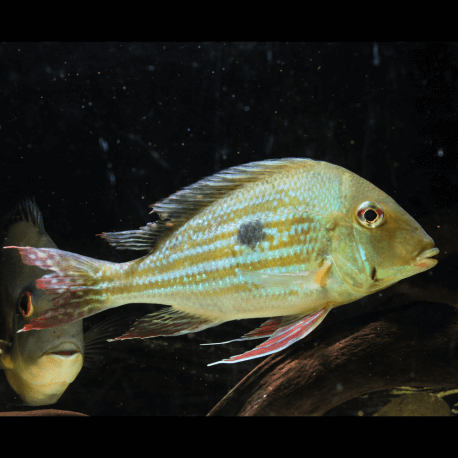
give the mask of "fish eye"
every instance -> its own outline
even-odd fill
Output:
[[[374,202],[366,201],[361,204],[358,208],[356,214],[357,219],[360,224],[365,227],[369,228],[373,228],[377,227],[381,225],[384,219],[384,211],[380,204]]]
[[[33,311],[32,297],[30,291],[25,291],[27,292],[22,293],[19,299],[18,305],[20,313],[25,317],[29,317],[32,315]]]

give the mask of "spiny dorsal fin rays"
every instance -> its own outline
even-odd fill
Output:
[[[157,213],[160,219],[154,223],[149,223],[138,230],[119,232],[103,232],[100,236],[117,249],[152,250],[160,240],[168,236],[186,223],[189,219],[229,193],[251,182],[256,182],[269,176],[283,171],[288,168],[297,167],[297,164],[311,161],[310,159],[298,158],[285,158],[280,159],[250,163],[225,170],[189,186],[154,204],[150,205],[153,209],[151,213]]]
[[[286,168],[291,168],[299,162],[306,162],[310,161],[309,159],[297,158],[287,158],[268,161],[254,162],[239,166],[233,167],[201,180],[152,205],[154,212],[158,213],[161,219],[167,219],[181,221],[183,218],[186,222],[191,216],[220,199],[226,194],[243,186],[250,182],[256,182],[270,175],[280,173]]]
[[[96,235],[100,236],[106,240],[109,244],[117,249],[122,250],[130,249],[133,250],[151,250],[154,246],[161,232],[157,230],[156,223],[148,223],[146,226],[142,227],[138,230],[134,230],[119,232],[113,232],[97,234]]]
[[[42,215],[34,199],[35,198],[29,198],[27,197],[18,202],[18,204],[4,217],[2,219],[0,223],[0,227],[2,231],[5,231],[13,224],[20,221],[26,221],[32,224],[41,231],[45,232]]]
[[[326,308],[318,311],[312,314],[296,316],[293,322],[277,329],[267,341],[251,350],[245,353],[207,365],[210,366],[221,363],[229,363],[229,364],[261,357],[278,352],[288,347],[299,340],[303,338],[315,329],[322,321],[331,308]]]

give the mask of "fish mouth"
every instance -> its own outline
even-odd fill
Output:
[[[81,354],[81,350],[76,344],[69,342],[64,342],[57,346],[57,347],[50,349],[45,352],[43,356],[49,355],[53,355],[65,358],[69,358],[77,354]]]
[[[417,258],[416,258],[412,265],[413,267],[417,267],[426,268],[428,269],[436,265],[438,261],[435,259],[431,259],[431,257],[436,255],[439,253],[439,249],[435,247],[422,252]]]

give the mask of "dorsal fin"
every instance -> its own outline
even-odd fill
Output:
[[[296,167],[300,163],[312,160],[301,158],[285,158],[281,159],[254,162],[230,168],[199,181],[154,204],[150,205],[153,209],[151,213],[158,213],[160,220],[154,223],[149,223],[138,230],[98,234],[118,249],[151,250],[161,240],[167,237],[182,226],[191,218],[204,209],[231,192],[240,188],[249,183],[255,182],[290,168]]]
[[[16,206],[4,217],[0,220],[0,228],[2,232],[7,231],[11,225],[16,223],[20,221],[26,221],[32,224],[41,231],[45,232],[42,215],[34,199],[32,198],[24,198],[18,202]]]

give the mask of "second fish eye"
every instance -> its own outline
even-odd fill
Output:
[[[377,227],[381,225],[384,219],[385,214],[383,209],[379,203],[375,202],[366,201],[361,204],[358,208],[356,213],[356,217],[359,223],[363,226],[369,228],[373,228]]]
[[[29,317],[32,315],[33,311],[32,297],[30,291],[25,291],[27,292],[22,293],[19,299],[18,305],[20,313],[25,317]]]

